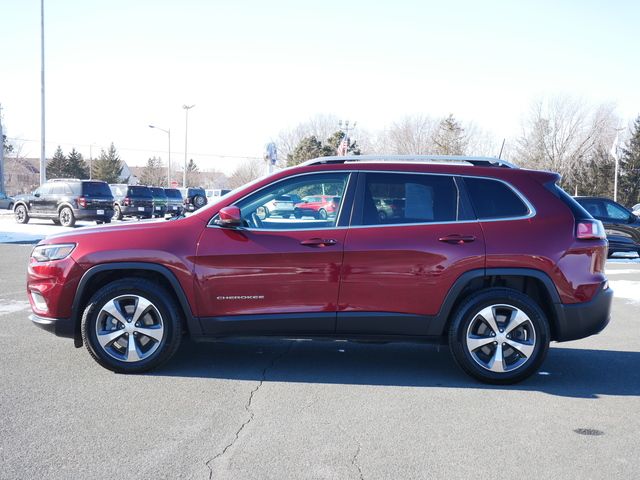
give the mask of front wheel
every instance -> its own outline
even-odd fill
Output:
[[[20,204],[14,209],[14,213],[16,220],[17,223],[24,224],[28,223],[30,218],[27,210],[25,206]]]
[[[321,208],[318,212],[318,219],[326,220],[328,216],[327,212],[325,209]]]
[[[108,369],[120,373],[137,373],[147,371],[157,367],[169,359],[178,349],[181,338],[180,317],[176,304],[171,295],[156,283],[138,278],[125,278],[108,284],[97,291],[91,298],[83,313],[81,328],[83,340],[90,354],[99,364]]]
[[[449,331],[449,345],[455,360],[464,371],[482,382],[496,384],[512,384],[524,380],[537,371],[545,358],[549,347],[550,333],[547,319],[540,307],[528,296],[514,290],[502,288],[496,288],[476,292],[464,301],[455,312]]]

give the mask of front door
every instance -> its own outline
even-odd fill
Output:
[[[322,219],[273,215],[265,216],[264,205],[281,195],[314,195],[326,192],[342,199],[349,186],[349,173],[339,172],[302,175],[280,181],[256,192],[235,203],[240,208],[245,224],[244,228],[227,228],[216,225],[214,217],[199,240],[195,270],[198,295],[198,310],[204,332],[211,335],[240,334],[325,334],[334,332],[346,228],[340,226],[342,215],[345,219],[351,208],[344,202],[335,214]]]
[[[363,174],[358,186],[356,214],[346,239],[337,324],[337,331],[344,334],[413,335],[431,335],[442,326],[432,324],[455,280],[465,271],[485,268],[485,245],[482,230],[467,201],[459,193],[456,180],[450,175],[387,172]],[[393,209],[385,207],[393,204]]]

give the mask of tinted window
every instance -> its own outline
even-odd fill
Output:
[[[315,174],[300,176],[278,182],[263,189],[249,196],[237,203],[245,223],[249,228],[278,229],[317,229],[330,228],[336,225],[341,205],[340,201],[346,188],[349,174],[341,172],[338,173]],[[275,199],[286,196],[290,199],[294,195],[303,198],[310,196],[319,196],[325,194],[328,202],[312,205],[298,204],[294,206],[289,202],[291,210],[283,215],[271,216],[267,213],[268,209],[268,203]],[[336,201],[332,201],[335,197]]]
[[[112,196],[109,186],[104,182],[99,182],[82,182],[83,194],[89,196]]]
[[[603,201],[595,199],[590,199],[578,198],[577,201],[589,214],[595,218],[603,218],[607,216]]]
[[[182,199],[182,196],[180,191],[176,189],[166,189],[164,190],[168,198]]]
[[[529,213],[529,209],[513,190],[505,184],[496,180],[475,178],[465,178],[464,181],[471,199],[476,214],[479,219],[488,219],[522,217]]]
[[[150,189],[148,187],[144,186],[129,186],[128,191],[128,196],[135,197],[145,197],[152,198],[152,193]]]
[[[149,187],[152,193],[155,197],[162,197],[166,196],[165,192],[163,188],[155,187]]]
[[[362,223],[366,225],[446,222],[462,220],[458,191],[452,176],[392,173],[368,173],[366,177],[366,181],[362,203]]]
[[[621,206],[616,204],[612,202],[606,202],[605,205],[606,205],[607,217],[619,220],[628,220],[630,215],[628,211]]]

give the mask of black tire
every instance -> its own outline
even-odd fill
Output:
[[[10,203],[7,208],[9,210],[13,210],[14,204],[12,203]]]
[[[322,209],[319,209],[317,216],[318,219],[325,220],[328,218],[328,215],[325,209],[321,208]]]
[[[63,207],[59,212],[59,221],[62,226],[67,227],[73,227],[76,221],[74,213],[70,207]]]
[[[15,207],[14,212],[15,217],[17,223],[24,224],[28,223],[30,218],[29,215],[28,211],[25,205],[21,204],[20,204]]]
[[[289,219],[291,215],[289,214],[284,214],[281,216],[285,219]]]
[[[518,291],[504,288],[493,288],[474,293],[459,306],[453,316],[449,331],[449,345],[454,358],[459,366],[468,374],[484,383],[497,384],[511,384],[519,382],[527,378],[537,371],[545,358],[549,347],[550,332],[547,318],[541,308],[528,296]],[[505,320],[518,310],[528,319],[509,332],[502,321],[498,322],[499,317]],[[494,323],[500,331],[495,333],[479,313],[490,306]],[[470,350],[469,342],[473,345],[474,340],[480,340],[484,346]],[[501,353],[501,363],[490,361],[498,358],[497,352]],[[513,348],[509,345],[517,345],[521,350]],[[530,353],[525,356],[522,352]],[[497,337],[495,342],[492,337]],[[496,346],[502,342],[500,347]]]
[[[196,209],[198,209],[202,207],[206,204],[206,198],[200,195],[196,195],[193,199],[193,203]]]
[[[119,205],[115,204],[114,207],[114,213],[112,217],[113,220],[122,220],[123,217],[121,209]]]
[[[59,219],[57,218],[53,218],[52,221],[55,225],[60,226],[61,224]]]
[[[83,341],[91,356],[103,367],[118,373],[140,373],[156,368],[171,358],[178,349],[181,339],[181,316],[172,295],[155,282],[139,278],[125,278],[108,284],[98,290],[90,299],[84,310],[81,323],[81,329]],[[119,353],[109,346],[103,348],[98,340],[98,332],[104,320],[105,315],[102,310],[105,305],[115,299],[120,299],[138,296],[148,300],[160,317],[163,330],[161,339],[157,342],[157,346],[153,343],[154,350],[147,356],[138,361],[124,361],[113,356]],[[125,333],[119,338],[128,345],[128,338],[130,334]],[[146,314],[140,316],[140,320],[145,320]],[[144,335],[138,344],[133,345],[141,345],[141,341],[145,340]],[[141,350],[137,350],[136,354],[140,354]],[[150,307],[146,311],[153,311]],[[111,345],[117,344],[114,340]]]
[[[299,209],[295,209],[294,212],[294,217],[297,219],[301,219],[302,217],[302,213]]]
[[[387,215],[384,211],[380,210],[378,212],[379,219],[382,221],[386,220],[387,216]]]

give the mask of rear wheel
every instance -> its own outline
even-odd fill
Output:
[[[13,203],[10,203],[7,208],[8,210],[12,210],[14,205]]]
[[[14,213],[17,223],[24,224],[28,223],[30,218],[27,209],[24,205],[20,204],[14,208]]]
[[[548,323],[544,313],[531,298],[515,290],[496,288],[475,293],[462,303],[455,313],[449,330],[449,341],[451,350],[456,361],[465,372],[483,382],[497,384],[511,384],[524,380],[537,371],[544,360],[549,347],[550,335]]]
[[[120,206],[116,204],[115,206],[114,204],[114,212],[112,218],[114,220],[122,220],[122,212]]]
[[[198,209],[204,206],[205,204],[205,197],[204,197],[200,195],[196,195],[193,200],[193,203],[197,209]]]
[[[294,212],[294,216],[297,220],[298,219],[302,218],[302,213],[299,209],[295,209]]]
[[[91,356],[101,365],[110,370],[121,373],[136,373],[151,370],[168,360],[177,350],[181,339],[180,318],[176,304],[171,295],[156,283],[138,278],[125,278],[106,285],[95,293],[84,310],[81,327],[83,340]]]
[[[318,218],[323,220],[327,219],[328,215],[325,209],[321,208],[318,212]]]
[[[52,218],[52,222],[56,225],[61,225],[60,220],[58,218],[54,218],[53,220]]]
[[[59,221],[62,226],[67,227],[74,227],[76,219],[70,207],[65,207],[60,210],[59,215]]]

